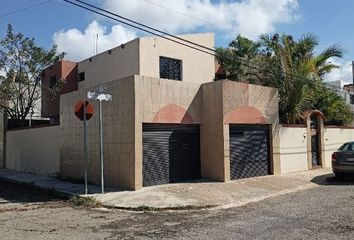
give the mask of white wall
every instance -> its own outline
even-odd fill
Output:
[[[308,170],[307,155],[307,140],[306,131],[307,131],[305,127],[281,127],[279,131],[280,141],[280,150],[281,174],[293,172],[302,171]]]
[[[331,166],[331,157],[332,153],[336,151],[342,145],[346,142],[350,141],[354,141],[354,128],[325,128],[324,132],[325,156],[325,166]]]
[[[8,131],[6,137],[6,168],[26,172],[30,172],[42,175],[54,175],[59,172],[60,151],[61,143],[61,135],[59,126],[53,126],[49,127],[35,128],[29,129]]]

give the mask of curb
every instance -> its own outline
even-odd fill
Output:
[[[2,180],[5,182],[13,183],[19,185],[31,187],[35,188],[44,192],[50,193],[51,194],[55,194],[61,197],[68,198],[68,199],[71,197],[76,195],[77,194],[69,193],[64,191],[60,191],[56,189],[52,188],[49,188],[38,185],[37,186],[35,182],[26,182],[20,181],[13,179],[0,176],[0,180]]]

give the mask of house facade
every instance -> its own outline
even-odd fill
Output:
[[[331,166],[331,155],[342,143],[353,139],[354,131],[353,127],[325,126],[323,114],[317,111],[308,112],[305,125],[279,125],[278,108],[278,93],[276,89],[225,80],[215,81],[223,78],[223,72],[214,62],[214,56],[156,37],[146,37],[137,39],[77,63],[66,61],[58,62],[44,71],[42,83],[42,115],[52,119],[54,125],[24,129],[13,129],[6,131],[3,139],[3,157],[0,161],[0,168],[5,168],[44,175],[57,176],[70,180],[74,179],[82,180],[84,176],[83,125],[74,115],[74,106],[78,101],[87,100],[87,92],[103,87],[112,97],[112,101],[103,103],[104,178],[106,186],[135,190],[148,186],[202,179],[224,182],[236,179],[274,174],[274,175],[314,169],[320,167],[326,168]],[[88,122],[88,145],[89,165],[88,179],[90,183],[100,184],[99,133],[98,102],[91,101],[94,107],[94,115]],[[186,39],[211,48],[215,45],[212,33],[180,36]],[[59,80],[65,83],[57,99],[50,96],[51,86]]]
[[[78,100],[86,100],[87,92],[103,86],[112,96],[112,102],[103,103],[104,139],[104,173],[106,186],[136,190],[146,186],[200,179],[220,181],[271,174],[280,174],[279,139],[274,135],[278,127],[278,94],[276,89],[228,81],[214,81],[215,73],[215,57],[157,37],[146,37],[137,39],[73,65],[72,69],[77,68],[77,84],[79,89],[60,95],[60,127],[61,137],[59,173],[62,177],[82,179],[84,174],[83,137],[82,123],[74,116],[73,107]],[[98,116],[96,111],[88,123],[89,181],[96,184],[100,183]],[[211,48],[215,47],[213,34],[195,34],[181,36],[186,39]],[[97,110],[99,104],[92,102]],[[44,106],[46,110],[51,106]]]

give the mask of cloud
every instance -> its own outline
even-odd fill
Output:
[[[334,59],[330,59],[330,62],[340,67],[338,68],[333,70],[328,74],[326,75],[324,80],[327,82],[334,81],[342,80],[344,84],[348,84],[353,83],[352,76],[352,68],[351,61],[342,61]]]
[[[58,51],[67,53],[66,59],[74,61],[79,61],[94,55],[95,47],[94,43],[95,39],[98,33],[98,52],[102,52],[117,46],[121,44],[131,40],[137,37],[136,33],[123,27],[119,25],[116,25],[112,27],[110,32],[107,32],[106,26],[103,26],[96,21],[92,21],[83,32],[75,28],[66,31],[62,30],[54,33],[53,38],[54,42],[58,47]]]
[[[104,0],[103,7],[121,15],[145,24],[172,33],[189,32],[203,28],[202,29],[222,32],[229,35],[241,34],[252,39],[256,39],[261,34],[274,32],[277,24],[291,22],[297,19],[296,11],[298,6],[298,0],[245,0],[234,2],[219,1],[218,3],[214,3],[209,0],[129,0]]]
[[[288,23],[297,19],[296,11],[298,6],[298,0],[245,0],[230,2],[222,0],[216,2],[208,0],[124,0],[105,0],[101,3],[104,8],[117,13],[123,16],[173,34],[212,31],[217,32],[220,38],[230,39],[234,37],[238,34],[254,39],[258,38],[260,34],[274,32],[277,25],[283,23]],[[98,48],[98,53],[119,45],[137,37],[137,30],[128,28],[123,25],[114,25],[109,33],[106,27],[96,21],[92,21],[83,32],[75,28],[56,32],[53,36],[54,43],[58,46],[58,51],[63,51],[67,53],[66,59],[77,61],[87,58],[94,55],[94,38],[99,33]]]

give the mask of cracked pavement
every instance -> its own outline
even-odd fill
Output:
[[[90,209],[76,208],[69,205],[67,201],[49,193],[39,191],[32,188],[0,181],[0,235],[2,239],[354,239],[354,179],[337,180],[330,173],[313,180],[319,186],[274,197],[240,207],[225,209],[218,209],[175,211],[143,212],[136,212],[111,209]]]

